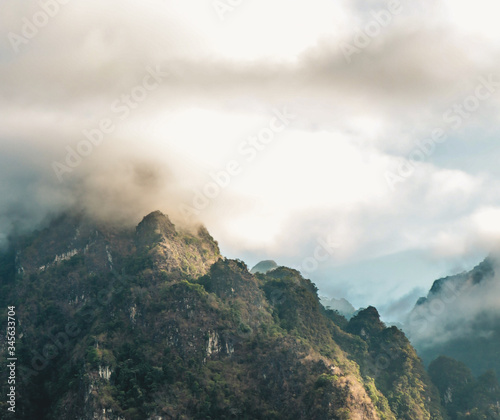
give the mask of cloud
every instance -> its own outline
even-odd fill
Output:
[[[493,257],[472,271],[441,280],[440,287],[434,286],[427,296],[427,300],[415,306],[407,319],[405,328],[410,335],[413,343],[422,351],[427,351],[445,346],[450,342],[463,339],[470,340],[480,337],[486,337],[494,332],[498,325],[498,315],[500,308],[500,301],[498,297],[500,293],[500,283],[498,275],[498,263]]]
[[[411,310],[414,307],[415,303],[426,291],[422,288],[415,288],[395,301],[391,301],[385,305],[381,306],[379,310],[383,319],[391,321],[404,321],[405,317]]]
[[[479,77],[500,76],[495,59],[500,45],[489,18],[483,34],[478,22],[491,12],[459,2],[441,1],[415,4],[403,1],[401,11],[363,48],[346,60],[340,45],[351,42],[388,3],[315,0],[311,2],[255,1],[236,8],[221,21],[210,3],[149,0],[139,3],[130,0],[101,2],[91,0],[84,3],[67,2],[16,54],[9,41],[8,32],[22,33],[23,25],[40,11],[40,3],[24,1],[1,3],[0,76],[0,138],[3,152],[0,161],[0,231],[4,237],[15,223],[32,227],[57,210],[79,205],[98,216],[133,221],[157,207],[183,221],[179,205],[192,205],[194,198],[233,160],[242,168],[197,216],[208,225],[228,255],[254,259],[264,256],[296,265],[313,254],[318,240],[329,234],[340,244],[335,256],[321,265],[331,276],[310,273],[313,279],[340,292],[354,293],[336,283],[334,272],[344,265],[418,250],[426,253],[430,266],[440,257],[453,264],[485,250],[497,238],[489,233],[486,209],[499,207],[497,162],[498,95],[497,91],[454,131],[444,123],[443,113],[475,92]],[[394,191],[387,187],[386,171],[394,171],[435,128],[443,128],[449,137]],[[54,161],[65,165],[68,148],[76,151],[90,129],[95,134],[106,119],[114,127],[81,163],[64,174],[61,183],[53,170]],[[255,160],[241,152],[242,144],[267,129],[277,109],[295,114],[296,118],[268,142],[254,145]],[[416,280],[395,290],[393,278],[382,286],[396,301],[414,289]],[[153,89],[147,89],[143,82],[153,68],[165,74]],[[359,300],[373,296],[374,285]],[[384,304],[382,292],[376,303]]]

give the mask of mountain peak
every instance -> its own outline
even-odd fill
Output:
[[[321,296],[321,304],[327,309],[334,310],[338,312],[347,319],[351,319],[357,311],[352,304],[344,298],[337,299],[335,298],[329,298],[325,296]]]
[[[143,218],[143,219],[139,224],[136,229],[137,236],[139,244],[144,245],[149,245],[158,242],[163,238],[173,239],[177,234],[175,226],[171,221],[168,216],[159,211],[154,211]]]
[[[159,210],[154,210],[156,211],[153,211],[144,217],[143,220],[165,220],[165,219],[169,220],[169,219],[168,215],[165,214]]]
[[[273,260],[264,260],[255,265],[250,271],[253,275],[254,274],[258,273],[265,274],[270,271],[275,269],[278,268],[278,264]]]
[[[375,332],[379,332],[385,329],[385,324],[380,320],[380,316],[378,311],[374,306],[370,306],[365,309],[360,310],[349,322],[348,327],[348,331],[355,334],[364,336],[371,335]]]

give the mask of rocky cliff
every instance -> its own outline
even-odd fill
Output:
[[[144,218],[136,228],[111,227],[82,216],[68,215],[60,217],[46,228],[27,237],[11,238],[11,248],[3,253],[0,262],[0,305],[15,305],[17,313],[18,402],[16,415],[4,418],[29,419],[79,419],[83,420],[154,419],[439,419],[443,418],[438,395],[415,352],[400,330],[385,327],[374,308],[362,311],[350,321],[320,304],[315,286],[295,270],[279,266],[268,272],[252,274],[243,262],[221,258],[217,244],[203,226],[191,231],[179,229],[163,213],[155,212]],[[5,378],[7,365],[2,358],[0,374]],[[4,358],[6,342],[3,336],[0,345]],[[6,413],[5,403],[0,402],[2,414]]]

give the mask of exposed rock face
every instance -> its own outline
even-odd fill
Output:
[[[168,217],[157,211],[145,217],[138,226],[136,230],[136,241],[139,252],[146,253],[152,259],[154,269],[161,272],[174,273],[196,277],[205,274],[210,266],[220,258],[220,252],[217,244],[204,227],[198,227],[196,234],[183,230],[177,230]]]
[[[316,287],[294,270],[283,267],[253,275],[242,261],[221,258],[217,244],[203,226],[194,233],[176,228],[167,216],[155,211],[143,219],[136,229],[108,227],[81,217],[62,217],[53,222],[49,228],[28,238],[16,240],[14,248],[0,259],[0,305],[16,305],[18,321],[19,388],[22,393],[15,419],[141,420],[146,419],[364,419],[441,419],[440,411],[432,403],[433,389],[420,371],[421,365],[401,331],[384,328],[374,307],[368,309],[349,322],[338,314],[324,309],[318,299]],[[374,364],[383,352],[379,342],[388,343],[397,355],[390,373],[370,370],[367,360]],[[413,369],[402,369],[398,364],[411,365]],[[5,338],[1,336],[0,349],[5,347]],[[5,364],[1,364],[0,374],[5,374]]]
[[[137,241],[142,247],[163,241],[173,240],[177,235],[175,227],[168,217],[159,211],[155,211],[145,217],[139,224],[136,229],[137,235]]]
[[[16,270],[18,274],[26,275],[44,271],[74,257],[83,259],[86,267],[91,273],[99,274],[126,269],[130,258],[148,260],[152,268],[170,273],[175,272],[186,275],[197,276],[205,274],[211,265],[220,258],[219,247],[203,226],[199,226],[195,234],[185,230],[177,230],[168,217],[157,210],[145,217],[135,230],[130,228],[109,227],[92,221],[82,216],[65,215],[52,222],[48,228],[30,238],[24,238],[22,243],[17,244]]]
[[[115,252],[128,256],[133,250],[131,231],[125,229],[119,232],[115,229],[103,226],[89,220],[83,216],[69,214],[60,217],[52,222],[48,228],[29,237],[16,244],[17,249],[16,268],[19,274],[30,274],[44,271],[74,257],[84,259],[89,270],[95,272],[108,272],[113,269],[112,256]]]

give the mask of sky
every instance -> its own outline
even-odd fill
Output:
[[[400,319],[439,277],[472,268],[500,243],[499,126],[500,87],[498,5],[494,0],[379,1],[375,0],[225,0],[217,1],[181,0],[107,1],[85,0],[5,0],[0,5],[0,242],[14,229],[33,229],[61,210],[78,205],[96,216],[135,223],[152,210],[164,210],[180,226],[202,221],[218,241],[225,256],[242,259],[250,266],[266,258],[297,269],[317,284],[321,294],[347,298],[355,307],[377,306],[385,319]]]

